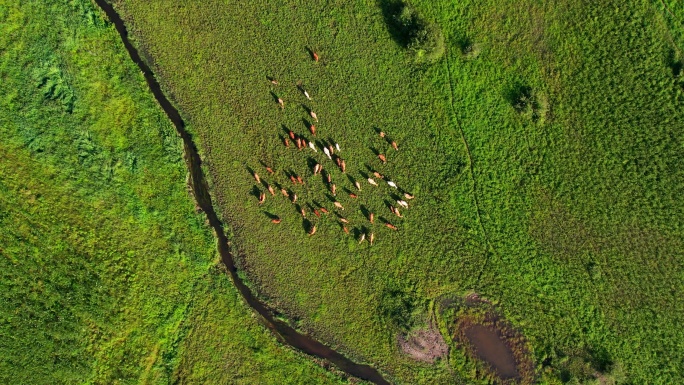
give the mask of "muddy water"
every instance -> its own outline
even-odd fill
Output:
[[[275,319],[273,313],[265,304],[258,300],[250,290],[238,276],[233,256],[230,251],[227,238],[223,230],[223,225],[219,219],[213,207],[207,183],[201,168],[201,161],[192,138],[185,128],[185,124],[179,112],[166,97],[161,90],[160,86],[149,66],[142,60],[137,50],[130,42],[126,28],[123,21],[113,7],[105,0],[95,0],[96,4],[100,7],[115,26],[131,58],[138,66],[143,73],[148,85],[154,96],[168,117],[174,125],[184,144],[185,161],[190,173],[193,192],[199,206],[206,214],[210,224],[217,236],[218,250],[234,284],[248,305],[261,316],[263,321],[270,330],[284,343],[308,354],[327,360],[349,375],[378,384],[389,384],[376,369],[368,365],[355,363],[338,352],[326,346],[314,339],[298,332],[282,321]]]
[[[512,379],[520,376],[516,368],[516,361],[512,351],[500,338],[499,333],[484,326],[475,324],[468,327],[464,332],[477,357],[481,359],[490,365],[501,379]]]

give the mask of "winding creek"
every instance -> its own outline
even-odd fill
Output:
[[[347,374],[378,384],[390,384],[374,367],[364,364],[357,364],[341,354],[318,341],[297,331],[284,322],[275,318],[273,314],[265,304],[258,299],[238,276],[233,256],[228,245],[228,240],[223,230],[223,226],[212,204],[209,188],[201,168],[201,160],[194,142],[185,127],[185,123],[179,112],[164,94],[150,67],[143,61],[139,53],[129,39],[127,30],[123,21],[112,5],[105,0],[95,0],[96,4],[100,7],[117,30],[130,57],[141,70],[151,91],[165,113],[174,125],[184,144],[185,161],[190,173],[193,192],[198,205],[206,214],[210,225],[214,230],[217,237],[218,250],[234,284],[248,305],[261,316],[265,324],[278,338],[282,342],[307,354],[325,359]]]

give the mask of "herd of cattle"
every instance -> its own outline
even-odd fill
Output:
[[[325,165],[311,158],[309,164],[312,176],[321,175],[324,184],[329,193],[328,197],[331,203],[335,207],[334,214],[341,228],[346,234],[350,234],[349,227],[352,223],[341,213],[346,210],[344,206],[338,199],[338,190],[328,167],[336,168],[344,175],[347,171],[347,161],[341,157],[341,148],[338,143],[331,141],[311,141],[287,128],[287,136],[281,137],[284,146],[300,150],[309,149],[317,154],[320,148],[332,165]],[[314,235],[317,230],[316,224],[307,218],[306,206],[317,218],[330,213],[325,206],[315,201],[306,204],[298,203],[298,198],[296,193],[281,186],[276,183],[272,184],[262,179],[256,171],[249,169],[257,183],[254,190],[260,204],[266,202],[266,190],[272,196],[276,196],[274,186],[279,189],[283,196],[293,204],[305,221],[305,226],[309,235]],[[372,175],[363,175],[363,179],[374,188],[379,187],[378,181],[383,182],[396,191],[396,194],[390,194],[391,200],[385,200],[389,212],[399,218],[403,217],[400,211],[409,207],[407,200],[414,199],[413,195],[402,189],[394,182],[377,171],[372,171]],[[375,234],[364,225],[360,224],[360,228],[355,230],[355,234],[360,244],[367,240],[372,245],[375,240]],[[304,120],[308,130],[314,138],[317,132],[318,116],[313,110],[305,105],[306,110],[312,122]],[[357,179],[347,175],[357,191],[344,189],[346,195],[352,199],[357,199],[362,189],[362,185]],[[305,181],[300,174],[285,171],[286,175],[293,185],[304,185]],[[385,140],[394,151],[399,151],[398,143],[387,136],[383,131],[377,130],[379,136]],[[375,214],[361,204],[361,210],[365,218],[372,226],[375,222]],[[300,92],[308,101],[312,101],[311,96],[301,83],[296,85]],[[285,101],[272,92],[280,109],[285,109]],[[388,220],[383,220],[384,226],[392,230],[399,229]],[[269,214],[272,223],[277,224],[281,223],[281,217]],[[377,157],[383,165],[387,162],[387,157],[378,151]],[[276,173],[273,168],[261,162],[265,169],[271,175]],[[274,86],[278,86],[279,82],[274,78],[268,77],[270,83]],[[317,53],[311,52],[312,59],[318,63],[319,57]],[[259,186],[265,187],[265,191],[260,190]]]

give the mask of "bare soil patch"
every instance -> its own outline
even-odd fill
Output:
[[[407,336],[399,335],[397,340],[402,351],[414,359],[418,361],[429,363],[433,363],[440,358],[446,357],[448,353],[448,346],[439,330],[435,324],[431,323],[428,327],[411,332]]]

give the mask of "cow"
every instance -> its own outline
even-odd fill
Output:
[[[358,181],[354,181],[354,184],[358,191],[361,191],[361,186],[359,182]]]
[[[334,203],[335,207],[339,208],[340,210],[344,210],[344,208],[341,203],[340,203],[336,201]]]
[[[378,186],[378,184],[371,178],[366,179],[368,180],[368,183],[374,186]]]
[[[261,192],[259,196],[259,204],[263,204],[265,202],[266,196],[264,192]]]
[[[316,136],[316,126],[312,124],[310,126],[309,124],[309,129],[313,136]]]
[[[404,193],[405,198],[409,200],[414,199],[414,196],[410,194],[407,192]]]
[[[342,159],[340,166],[342,173],[346,173],[346,162],[343,160]]]
[[[272,223],[277,224],[281,223],[281,219],[279,218],[275,218],[271,219],[271,221]]]
[[[390,187],[392,187],[396,189],[398,188],[396,184],[392,181],[388,180],[387,183]]]
[[[371,246],[373,245],[374,241],[374,233],[370,233],[369,240]]]
[[[257,173],[253,173],[253,176],[257,183],[261,183],[261,180],[258,174]]]
[[[311,109],[310,114],[310,115],[317,123],[318,121],[317,114],[313,111]]]
[[[330,187],[331,192],[333,196],[336,196],[336,186],[335,184],[331,184]]]
[[[384,176],[378,172],[376,171],[373,172],[373,173],[376,178],[380,179],[384,179]]]
[[[370,212],[369,211],[368,218],[370,223],[373,224],[374,222],[374,213]]]
[[[286,138],[283,139],[284,144],[288,149],[290,146],[289,140]]]
[[[378,154],[378,157],[383,164],[387,162],[386,158],[384,154]]]
[[[408,203],[402,200],[397,200],[397,203],[401,206],[405,208],[408,208]]]
[[[284,109],[284,101],[280,98],[278,98],[278,103],[281,109]]]
[[[266,167],[266,170],[271,174],[275,173],[274,172],[274,170],[270,167]]]
[[[313,52],[312,55],[313,60],[316,62],[320,61],[319,60],[319,55],[315,52]]]
[[[391,229],[396,231],[397,229],[398,228],[390,223],[385,223],[385,226]]]
[[[267,187],[270,194],[273,196],[275,195],[275,192],[272,186],[270,185],[267,186]]]
[[[309,234],[310,236],[315,234],[317,229],[315,225],[312,225],[308,232],[308,236]]]

